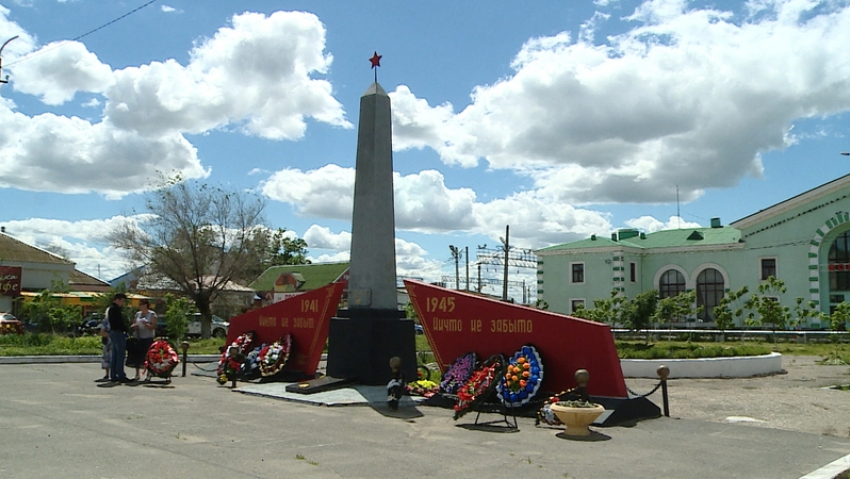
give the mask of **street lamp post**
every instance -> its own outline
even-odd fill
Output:
[[[5,47],[12,41],[18,38],[19,36],[17,35],[5,41],[1,47],[0,45],[0,77],[2,77],[2,52]],[[4,78],[0,78],[0,83],[8,83],[9,75],[5,75],[7,76]]]

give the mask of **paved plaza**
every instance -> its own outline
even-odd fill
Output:
[[[632,427],[594,428],[596,432],[587,440],[565,439],[557,428],[535,427],[533,419],[519,418],[519,431],[510,433],[498,427],[473,428],[474,413],[454,422],[451,410],[409,404],[395,413],[388,411],[378,389],[360,395],[367,399],[355,405],[331,407],[233,391],[204,376],[175,377],[170,386],[97,388],[93,380],[102,374],[96,363],[67,363],[63,364],[0,364],[0,478],[223,478],[228,477],[321,478],[480,477],[507,478],[800,478],[850,454],[850,440],[846,437],[702,420],[667,418],[643,421]],[[671,397],[676,398],[676,382],[671,385]],[[485,415],[481,420],[496,420],[499,416]],[[679,399],[671,403],[684,407]]]

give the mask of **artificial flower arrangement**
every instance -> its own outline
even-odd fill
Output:
[[[422,396],[427,398],[431,397],[440,391],[440,385],[435,382],[430,380],[422,379],[408,383],[407,387],[408,391],[408,395]]]
[[[500,377],[496,388],[498,397],[505,406],[513,408],[525,405],[535,396],[539,389],[544,375],[543,364],[537,349],[531,345],[526,345],[514,354],[508,363],[505,374]]]
[[[577,397],[575,388],[563,391],[553,396],[546,400],[538,411],[537,415],[536,426],[542,422],[551,426],[561,426],[563,424],[550,408],[551,404],[561,403],[569,407],[595,407],[593,403],[579,399],[575,400],[567,399]]]
[[[171,344],[164,339],[158,339],[152,343],[146,354],[145,368],[153,375],[159,377],[169,379],[172,372],[179,362],[179,358],[178,354]]]
[[[258,357],[261,376],[266,377],[273,376],[282,370],[289,358],[292,347],[292,339],[291,334],[286,334],[273,344],[267,346],[260,351]]]
[[[486,400],[493,392],[500,376],[504,375],[506,368],[506,362],[505,357],[501,354],[497,354],[492,356],[483,363],[458,390],[457,395],[457,402],[454,408],[455,412],[454,419],[458,419],[471,410],[476,405]]]
[[[439,391],[444,394],[455,395],[460,387],[471,377],[477,366],[477,357],[475,352],[469,352],[459,357],[451,364],[443,375],[442,380],[439,386]]]
[[[250,349],[253,341],[254,333],[250,331],[240,335],[233,341],[229,347],[225,348],[216,369],[217,377],[218,384],[225,384],[229,381],[234,379],[241,369],[245,355]]]

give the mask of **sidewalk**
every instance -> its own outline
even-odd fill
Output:
[[[173,379],[171,386],[97,388],[92,381],[101,374],[96,364],[0,364],[0,478],[63,477],[187,477],[222,478],[226,477],[389,478],[407,477],[602,478],[799,478],[850,454],[850,439],[821,435],[681,419],[665,418],[643,421],[632,427],[597,428],[589,440],[563,439],[559,429],[535,427],[531,419],[518,417],[519,431],[511,434],[497,428],[475,428],[473,414],[454,421],[450,410],[410,405],[393,414],[382,401],[368,398],[354,406],[326,407],[234,392],[210,378],[190,375]],[[500,418],[488,414],[482,421]]]

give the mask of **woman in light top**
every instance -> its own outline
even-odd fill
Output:
[[[147,352],[153,342],[155,334],[157,322],[157,316],[155,312],[149,309],[150,305],[149,300],[143,299],[139,303],[140,309],[136,314],[132,327],[134,331],[134,335],[138,341],[138,347],[132,362],[136,370],[135,380],[140,380],[140,370],[144,365]],[[146,375],[146,382],[150,379],[149,372]]]

